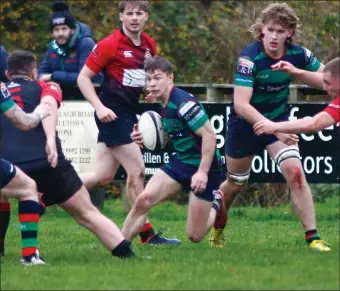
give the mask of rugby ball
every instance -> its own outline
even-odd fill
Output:
[[[168,141],[168,136],[163,127],[162,122],[161,116],[157,112],[153,111],[145,111],[140,117],[138,123],[138,131],[142,134],[143,138],[143,143],[145,147],[151,151],[158,151],[163,149],[166,145]]]

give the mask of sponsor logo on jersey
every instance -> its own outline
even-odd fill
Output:
[[[124,57],[129,58],[133,57],[132,52],[133,51],[125,51],[123,52],[124,56]]]
[[[1,83],[1,92],[4,98],[9,98],[11,96],[5,84],[3,83]]]
[[[252,69],[254,65],[255,64],[251,61],[247,59],[243,58],[239,58],[239,63],[238,61],[239,66],[248,67],[246,68]]]
[[[243,58],[239,58],[237,68],[237,72],[240,74],[249,76],[252,75],[253,71],[253,69],[254,63],[251,61],[247,59]]]
[[[180,115],[182,116],[186,115],[184,114],[187,113],[196,103],[192,101],[189,101],[183,105],[179,111]]]

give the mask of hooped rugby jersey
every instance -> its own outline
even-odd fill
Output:
[[[114,111],[131,113],[135,115],[139,99],[145,85],[145,81],[146,77],[144,69],[145,60],[150,57],[156,55],[156,45],[153,39],[144,32],[140,35],[142,41],[140,46],[136,46],[129,37],[125,35],[122,29],[115,29],[111,35],[98,42],[89,56],[85,64],[91,70],[96,73],[103,71],[104,75],[104,82],[99,96],[103,104]]]
[[[162,123],[165,131],[168,133],[172,141],[178,159],[184,163],[193,165],[199,167],[201,160],[202,138],[196,135],[194,132],[204,125],[209,119],[201,103],[191,94],[185,91],[175,87],[174,86],[169,97],[168,103],[165,108],[161,108]],[[211,170],[217,170],[221,165],[221,157],[217,148],[212,164]]]
[[[284,113],[285,113],[289,92],[289,86],[294,78],[286,73],[272,70],[270,67],[279,61],[286,61],[292,64],[296,67],[302,69],[315,72],[319,69],[321,64],[311,51],[301,46],[286,42],[285,51],[284,55],[278,59],[271,58],[266,52],[262,41],[257,41],[244,49],[241,53],[237,60],[235,77],[234,82],[234,86],[249,87],[253,87],[253,94],[249,103],[254,107],[263,115],[272,120]],[[233,104],[232,103],[231,113],[231,117],[236,116]]]
[[[7,160],[17,165],[25,171],[28,170],[35,170],[49,165],[45,148],[46,144],[46,136],[41,122],[37,127],[27,131],[23,131],[15,127],[8,119],[1,115],[2,133],[2,157]],[[62,101],[62,94],[56,86],[48,83],[21,78],[14,78],[6,84],[8,90],[16,104],[26,113],[31,113],[40,104],[42,97],[51,96],[57,100],[58,104]],[[64,157],[58,135],[56,135],[56,142],[59,159],[63,159]]]

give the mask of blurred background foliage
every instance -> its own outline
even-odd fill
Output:
[[[179,83],[232,83],[235,60],[241,49],[253,41],[248,29],[259,15],[261,11],[267,4],[275,2],[259,1],[218,1],[203,0],[199,1],[150,1],[150,17],[145,30],[156,40],[159,53],[167,57],[175,64],[176,80]],[[1,42],[10,53],[15,49],[25,49],[33,51],[37,56],[40,62],[51,38],[49,23],[53,1],[35,1],[13,0],[11,1],[1,1],[0,7],[1,29]],[[339,55],[339,32],[340,21],[339,12],[340,6],[338,1],[285,1],[294,8],[300,20],[303,32],[302,36],[298,43],[308,47],[323,63]],[[88,24],[92,29],[94,41],[97,41],[111,33],[113,29],[119,25],[118,1],[74,0],[67,1],[71,11],[77,20]]]

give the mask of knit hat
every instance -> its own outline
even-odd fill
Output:
[[[52,31],[54,27],[58,25],[66,25],[73,29],[75,28],[75,20],[70,11],[68,6],[65,2],[61,1],[58,1],[54,3],[53,8],[53,13],[51,18],[50,27]]]

